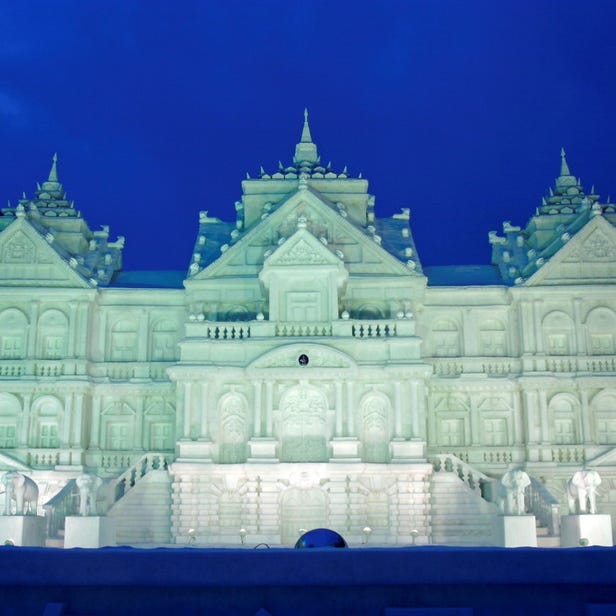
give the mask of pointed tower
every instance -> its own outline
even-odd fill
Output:
[[[116,242],[109,242],[109,227],[104,227],[99,231],[92,231],[79,211],[75,209],[73,202],[68,200],[58,174],[58,156],[54,153],[47,180],[37,184],[34,198],[28,198],[24,192],[16,207],[3,208],[0,220],[0,231],[6,228],[18,217],[25,217],[29,224],[41,234],[64,259],[71,262],[75,271],[95,285],[104,285],[109,283],[114,273],[121,268],[124,238],[120,237]]]
[[[560,152],[560,174],[556,177],[554,185],[543,199],[535,214],[529,221],[525,229],[511,225],[508,221],[503,224],[504,238],[493,231],[489,233],[489,240],[492,245],[492,263],[498,266],[502,278],[509,283],[520,284],[526,280],[567,242],[569,238],[589,220],[599,200],[599,195],[594,194],[594,187],[590,194],[585,194],[580,181],[571,173],[564,148]]]
[[[317,146],[312,140],[308,119],[308,110],[304,109],[304,122],[300,141],[296,146],[293,161],[295,164],[299,164],[303,162],[314,163],[318,162],[318,158]]]

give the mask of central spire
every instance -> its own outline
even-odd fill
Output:
[[[308,110],[304,109],[304,122],[300,142],[296,145],[294,159],[294,163],[298,164],[302,162],[316,163],[318,160],[317,145],[313,143],[308,120]]]

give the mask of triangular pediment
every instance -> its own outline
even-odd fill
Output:
[[[595,216],[579,231],[547,262],[528,279],[525,286],[581,284],[616,284],[616,230],[603,216]]]
[[[326,265],[341,266],[340,258],[331,253],[329,249],[318,240],[305,228],[300,228],[293,236],[284,242],[269,256],[265,259],[265,265],[269,267],[280,266],[284,267],[293,266],[322,266]]]
[[[265,216],[234,243],[227,247],[220,257],[200,272],[191,277],[188,281],[196,281],[222,277],[257,276],[267,259],[279,252],[279,258],[299,258],[299,252],[306,250],[317,258],[340,260],[352,275],[401,276],[416,277],[421,275],[413,271],[383,248],[362,229],[352,222],[325,197],[316,191],[308,188],[303,190],[299,189],[287,197],[272,213]],[[299,243],[294,247],[295,257],[291,254],[291,249],[279,251],[298,230],[298,223],[304,219],[307,233],[313,237],[306,245]],[[317,251],[315,243],[322,243]]]
[[[24,218],[18,218],[0,233],[0,286],[41,286],[90,288],[88,282],[75,271],[70,266],[63,257],[59,255],[45,238]],[[53,235],[48,237],[53,242]]]

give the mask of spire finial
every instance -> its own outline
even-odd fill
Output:
[[[52,158],[52,164],[48,179],[49,182],[58,182],[57,167],[57,162],[58,158],[57,153],[54,153],[53,157]]]
[[[309,126],[308,117],[308,111],[306,107],[304,110],[304,121],[302,133],[300,141],[302,143],[312,143],[312,139]]]
[[[295,165],[301,162],[318,163],[318,156],[316,144],[313,143],[308,120],[308,111],[306,107],[304,110],[304,122],[300,141],[296,146],[294,160]]]
[[[561,166],[560,175],[562,176],[566,176],[571,175],[570,172],[566,159],[566,153],[564,148],[561,148],[560,157],[561,155]]]

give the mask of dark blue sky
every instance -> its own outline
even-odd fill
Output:
[[[386,1],[156,0],[24,0],[0,3],[0,198],[15,200],[47,175],[53,151],[59,151],[61,181],[93,228],[110,224],[112,237],[126,235],[125,269],[185,269],[189,262],[200,210],[231,219],[246,171],[255,176],[261,164],[268,170],[290,160],[300,135],[303,109],[309,107],[312,132],[324,161],[368,177],[380,216],[410,206],[412,228],[423,265],[489,263],[488,230],[501,228],[502,220],[524,225],[559,170],[559,147],[565,146],[572,171],[605,198],[616,195],[616,3],[611,0]]]

